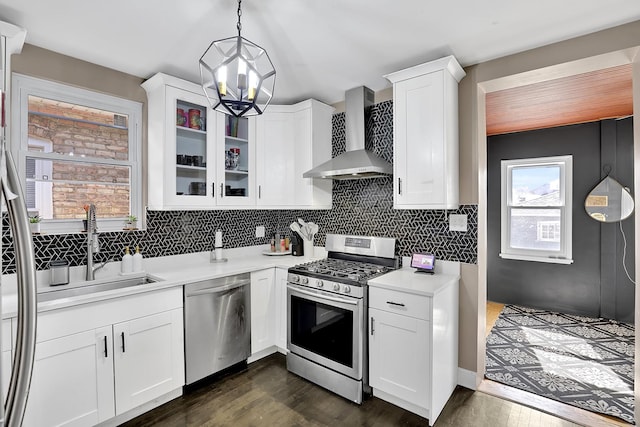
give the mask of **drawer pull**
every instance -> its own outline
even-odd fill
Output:
[[[390,305],[402,307],[405,307],[405,304],[403,303],[398,303],[391,301],[387,301],[386,303]]]

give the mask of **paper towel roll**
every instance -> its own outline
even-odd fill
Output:
[[[215,240],[214,247],[217,248],[221,248],[222,246],[222,234],[221,230],[217,230],[215,234]]]

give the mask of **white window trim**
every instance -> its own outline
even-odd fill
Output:
[[[11,117],[11,151],[16,163],[22,187],[26,187],[25,177],[26,157],[38,157],[57,158],[61,160],[70,160],[65,156],[48,153],[40,157],[28,151],[28,99],[30,95],[77,104],[128,115],[129,119],[129,152],[127,161],[109,160],[108,164],[116,164],[131,167],[131,183],[130,192],[131,214],[143,220],[144,214],[142,203],[142,132],[141,128],[142,104],[138,102],[64,84],[13,73],[11,106],[13,113]],[[81,218],[71,220],[42,220],[41,231],[49,233],[65,233],[82,231],[83,227]],[[122,231],[126,218],[98,218],[98,231]],[[81,159],[85,162],[101,163],[100,159]],[[77,206],[81,212],[82,206]]]
[[[508,259],[561,264],[573,264],[572,250],[572,155],[508,160],[501,160],[501,251],[499,256],[504,259]],[[512,167],[531,166],[543,166],[546,165],[560,165],[560,196],[563,206],[551,206],[547,208],[560,209],[561,213],[561,246],[559,251],[539,250],[514,248],[510,247],[510,217],[509,213],[511,192],[511,172]],[[536,206],[536,209],[545,209],[545,206]]]
[[[36,208],[38,215],[43,216],[42,206],[52,206],[52,197],[50,192],[42,192],[37,190],[48,186],[50,191],[52,185],[52,181],[48,182],[35,182],[36,189],[36,193],[38,196],[36,202]],[[36,146],[42,148],[44,152],[51,148],[52,144],[51,142],[32,137],[29,137],[27,142],[29,146]],[[40,167],[36,161],[36,175],[40,175],[37,172],[41,172],[42,164]],[[51,214],[50,209],[43,213],[46,215]],[[51,176],[51,172],[50,169],[48,175]],[[22,174],[26,179],[26,174]],[[24,165],[26,169],[26,161]],[[26,182],[25,183],[25,189],[26,187]]]

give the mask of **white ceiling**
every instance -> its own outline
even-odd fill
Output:
[[[465,66],[593,32],[640,19],[640,0],[538,0],[534,1],[488,0],[244,0],[242,4],[242,36],[267,49],[277,72],[274,103],[289,103],[312,97],[330,104],[343,100],[345,90],[363,84],[377,91],[391,85],[381,76],[401,69],[452,54]],[[195,82],[199,81],[198,60],[211,41],[236,35],[236,0],[57,0],[0,0],[0,18],[27,29],[27,43],[144,78],[163,72]]]

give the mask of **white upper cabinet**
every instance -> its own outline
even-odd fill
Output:
[[[459,208],[458,167],[459,162],[458,149],[458,83],[466,74],[452,55],[441,59],[390,74],[385,76],[393,85],[394,129],[394,209],[455,209]]]
[[[332,183],[328,180],[302,178],[303,173],[331,158],[331,119],[334,108],[314,100],[307,100],[291,106],[270,106],[262,115],[257,117],[257,171],[258,193],[257,206],[266,208],[325,209],[331,208],[332,200]]]
[[[235,118],[212,110],[199,85],[159,73],[142,84],[148,95],[148,205],[150,209],[278,208],[285,209],[327,209],[331,207],[332,181],[302,178],[304,172],[331,158],[331,120],[333,108],[314,100],[309,100],[290,106],[271,105],[262,116],[246,118]]]
[[[199,85],[159,73],[142,84],[148,95],[148,202],[150,209],[208,209],[224,206],[240,207],[255,204],[254,127],[255,119],[242,118],[232,124],[227,116],[211,109]]]
[[[257,137],[257,157],[259,161],[257,167],[258,193],[257,205],[266,207],[283,206],[291,203],[295,192],[294,167],[293,161],[287,161],[288,157],[295,152],[294,130],[292,124],[292,114],[288,112],[286,107],[271,106],[261,116],[257,117],[258,132]],[[299,177],[302,179],[302,172]]]
[[[256,195],[255,190],[255,118],[237,118],[220,113],[216,113],[218,122],[217,135],[217,183],[218,205],[225,206],[255,206]]]
[[[216,206],[216,152],[215,148],[217,137],[216,132],[217,120],[216,113],[207,106],[208,102],[199,86],[162,74],[157,74],[141,85],[147,91],[148,103],[148,166],[148,206],[152,209],[169,209],[208,208]]]

